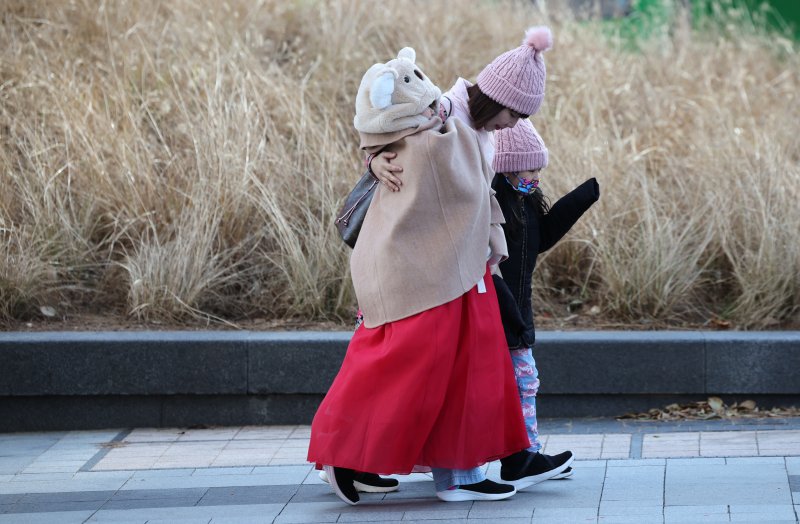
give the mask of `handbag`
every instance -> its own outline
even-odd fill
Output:
[[[379,181],[369,169],[362,176],[347,196],[336,218],[335,223],[338,229],[340,235],[346,244],[352,248],[354,247],[365,217]]]

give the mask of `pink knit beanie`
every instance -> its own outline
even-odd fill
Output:
[[[530,120],[524,119],[518,122],[516,126],[495,131],[495,152],[492,167],[496,173],[508,173],[526,171],[532,171],[546,167],[548,163],[548,152],[542,139],[534,127]]]
[[[500,104],[524,115],[533,115],[538,111],[544,98],[546,71],[542,53],[552,47],[553,41],[551,30],[546,25],[528,28],[521,46],[506,52],[499,56],[481,71],[477,78],[477,84],[482,92]]]

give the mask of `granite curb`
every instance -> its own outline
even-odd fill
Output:
[[[341,365],[352,332],[206,332],[0,332],[0,431],[211,424],[307,424]],[[577,331],[539,333],[534,354],[542,377],[542,417],[606,416],[722,394],[732,401],[751,397],[762,406],[794,404],[800,399],[800,332]]]

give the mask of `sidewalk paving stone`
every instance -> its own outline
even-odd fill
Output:
[[[463,504],[468,507],[461,509],[457,509],[453,506],[459,505],[459,503],[449,503],[444,506],[437,503],[436,506],[430,509],[418,509],[406,511],[403,516],[403,520],[436,520],[459,519],[466,519],[469,515],[471,503]]]
[[[193,471],[192,475],[197,476],[220,475],[248,475],[252,473],[255,468],[254,466],[247,466],[245,467],[230,467],[198,468]]]
[[[796,457],[786,457],[785,461],[787,469],[790,475],[800,475],[800,457],[794,456]]]
[[[260,505],[188,507],[184,508],[147,508],[127,510],[101,510],[95,513],[86,523],[138,523],[142,524],[154,520],[159,520],[167,522],[182,522],[182,519],[193,520],[204,520],[208,522],[215,519],[243,519],[242,522],[254,523],[265,522],[271,522],[284,506],[280,504],[260,504]]]
[[[70,491],[72,492],[49,493],[32,493],[20,495],[17,502],[22,503],[54,503],[65,502],[88,501],[100,501],[104,502],[109,500],[115,495],[116,491]]]
[[[104,500],[83,500],[81,501],[38,502],[17,502],[6,514],[19,514],[42,513],[70,511],[93,510],[98,510],[107,502]]]
[[[745,521],[749,520],[766,522],[791,520],[796,518],[794,508],[792,504],[776,505],[761,504],[759,505],[729,505],[731,521]]]
[[[571,448],[576,453],[571,479],[543,482],[521,491],[508,501],[447,503],[437,500],[430,475],[397,476],[402,484],[399,492],[360,495],[362,502],[354,508],[339,501],[311,464],[305,463],[309,426],[245,427],[197,429],[165,428],[116,429],[105,431],[34,433],[0,436],[0,522],[113,522],[117,523],[196,522],[231,524],[261,522],[488,522],[638,522],[796,522],[800,495],[800,421],[776,422],[686,421],[660,424],[602,420],[574,420],[567,424],[542,422],[542,426],[561,430],[544,436],[545,450],[556,452]],[[498,461],[483,468],[489,478],[499,480]]]
[[[330,501],[332,490],[328,484],[322,485],[301,485],[297,487],[286,502],[292,501],[292,503],[303,502],[323,502]],[[361,502],[379,501],[384,499],[385,493],[359,493]]]
[[[9,505],[13,504],[17,502],[27,494],[23,493],[20,493],[18,494],[4,494],[0,495],[0,505]]]
[[[652,520],[648,517],[644,517],[639,515],[623,516],[615,515],[607,516],[599,515],[597,522],[601,524],[642,524],[643,521],[650,522],[656,522],[660,523],[663,522],[663,517],[653,517]]]
[[[183,508],[196,506],[200,497],[171,497],[169,498],[145,499],[131,499],[127,500],[113,499],[103,504],[101,509],[108,510],[122,510],[146,508]]]
[[[196,470],[195,468],[179,468],[177,469],[164,469],[142,470],[138,470],[134,471],[131,477],[133,479],[152,478],[175,477],[185,477],[192,476]]]
[[[284,504],[290,502],[301,486],[293,485],[281,485],[279,486],[242,486],[209,488],[198,505],[207,505],[212,506],[237,504],[235,505],[258,504]]]
[[[667,458],[666,461],[667,466],[677,466],[681,465],[690,466],[713,465],[726,465],[726,458],[703,458],[697,457],[695,458]]]
[[[721,520],[716,516],[722,516],[724,521],[729,521],[729,510],[727,505],[681,505],[669,506],[664,506],[664,515],[666,521],[675,522],[679,522],[687,520],[698,520],[707,519],[717,521]]]
[[[559,523],[560,522],[579,522],[584,523],[597,522],[597,508],[596,507],[573,507],[551,508],[535,508],[532,522],[536,523],[547,522]]]
[[[662,504],[652,505],[637,504],[632,504],[628,502],[602,500],[600,504],[599,509],[599,516],[639,516],[644,520],[648,520],[651,518],[661,518],[664,512],[664,508]]]
[[[398,491],[386,493],[384,499],[387,501],[392,501],[410,499],[420,499],[429,498],[435,496],[435,489],[433,481],[431,480],[427,482],[402,483]]]
[[[515,496],[502,502],[502,505],[492,501],[475,501],[469,511],[468,518],[473,519],[483,519],[500,518],[504,519],[511,518],[531,518],[535,509],[529,500]]]
[[[75,473],[20,473],[11,477],[10,482],[25,482],[48,481],[64,481],[71,480],[75,475]]]
[[[285,505],[282,510],[275,518],[275,524],[283,523],[287,524],[336,522],[338,519],[343,506],[343,503],[337,499],[329,502],[317,502],[290,504]],[[364,507],[369,509],[369,505]]]
[[[615,467],[627,467],[650,466],[664,466],[666,463],[666,459],[660,458],[662,459],[626,459],[608,460],[606,465],[610,468]]]
[[[94,481],[35,481],[31,482],[25,481],[15,482],[11,482],[0,484],[0,494],[52,493],[67,491],[95,491],[116,490],[121,488],[125,481],[114,481],[110,480]]]
[[[170,519],[147,519],[146,524],[175,524],[176,522],[180,522],[180,524],[207,524],[212,520],[205,517],[199,517],[195,519],[181,519],[177,521],[174,518]]]
[[[725,463],[731,465],[742,464],[746,465],[763,464],[776,464],[781,466],[785,465],[785,459],[781,456],[777,457],[763,456],[757,457],[729,457],[725,458]]]
[[[366,508],[353,508],[358,511],[347,511],[343,509],[337,522],[376,522],[399,521],[403,520],[404,511],[394,511],[381,509],[380,511],[372,511]]]
[[[30,514],[25,514],[24,524],[81,524],[87,521],[93,514],[94,510],[68,511],[44,513]],[[2,514],[0,517],[0,524],[21,524],[19,515],[15,514]]]
[[[130,500],[151,500],[167,498],[192,498],[196,497],[199,500],[208,490],[208,488],[194,488],[190,489],[182,488],[177,489],[163,490],[146,489],[142,490],[117,491],[112,498],[117,501]]]

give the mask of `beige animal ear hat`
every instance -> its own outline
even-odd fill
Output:
[[[415,63],[416,54],[413,48],[407,47],[401,49],[396,58],[384,64],[374,64],[365,74],[361,81],[356,98],[356,113],[353,126],[361,133],[377,134],[388,133],[416,127],[426,122],[430,119],[422,114],[427,107],[433,108],[434,114],[438,114],[438,104],[441,92],[420,69]]]

